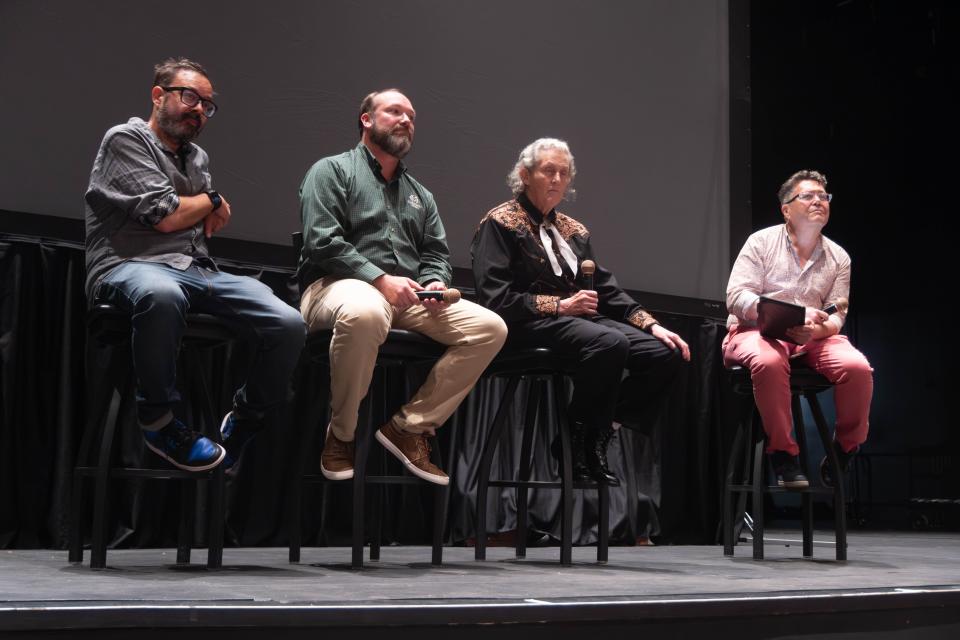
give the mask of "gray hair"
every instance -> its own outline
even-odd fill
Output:
[[[825,175],[815,170],[800,170],[791,175],[781,186],[778,191],[777,196],[780,203],[784,204],[789,197],[794,188],[802,181],[813,181],[818,183],[823,189],[827,189],[827,179]]]
[[[507,176],[506,182],[515,197],[524,192],[525,187],[520,174],[522,168],[531,171],[536,167],[541,152],[548,149],[558,150],[566,154],[569,158],[571,183],[576,174],[574,157],[565,141],[554,138],[540,138],[529,144],[520,152],[517,162]],[[575,196],[575,190],[569,188],[566,193],[570,196]]]

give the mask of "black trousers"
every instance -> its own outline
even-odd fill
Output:
[[[666,391],[678,372],[682,359],[678,351],[672,350],[657,338],[633,326],[601,316],[585,317],[564,316],[513,324],[509,328],[509,340],[515,344],[549,347],[559,354],[575,359],[579,364],[573,376],[574,390],[569,410],[570,419],[601,428],[609,427],[614,420],[628,427],[644,430],[657,418]]]

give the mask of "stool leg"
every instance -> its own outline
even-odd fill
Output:
[[[218,466],[209,475],[207,481],[208,503],[208,548],[207,569],[218,569],[222,567],[225,522],[224,503],[225,475],[222,466]]]
[[[542,383],[539,379],[532,379],[529,391],[518,469],[518,479],[521,483],[530,481],[532,438],[539,412],[540,405],[543,394]],[[521,559],[525,558],[526,553],[528,530],[528,486],[521,485],[516,488],[517,516],[517,531],[515,553],[516,558]]]
[[[438,486],[433,488],[434,499],[433,512],[433,539],[431,563],[436,566],[442,565],[444,535],[450,492],[448,486]],[[449,452],[456,452],[458,444],[458,426],[455,420],[446,428],[450,429]],[[438,446],[433,448],[434,463],[438,465],[441,469],[446,468],[445,461],[441,450]]]
[[[745,485],[750,483],[755,451],[754,438],[758,435],[754,432],[758,429],[759,414],[754,404],[751,395],[747,418],[744,427],[741,453],[742,457],[739,483]],[[740,491],[737,496],[733,525],[733,533],[734,545],[739,539],[744,526],[748,526],[748,519],[753,523],[747,511],[747,503],[750,496],[748,491]],[[752,530],[752,524],[748,527]]]
[[[121,402],[121,393],[115,389],[109,405],[105,419],[101,440],[94,486],[94,509],[91,546],[91,569],[103,569],[106,565],[106,540],[109,512],[109,474],[114,440]]]
[[[69,541],[68,562],[72,564],[82,564],[83,560],[83,549],[82,542],[83,534],[82,523],[85,479],[82,474],[74,472],[73,477],[73,484],[71,488],[71,511]]]
[[[804,558],[813,557],[813,527],[812,496],[807,490],[801,493],[802,554]],[[801,469],[805,475],[809,472],[805,423],[803,419],[802,408],[798,394],[791,397],[791,407],[796,437],[800,452],[799,456]]]
[[[764,532],[764,490],[766,482],[764,463],[764,439],[762,438],[756,443],[753,457],[752,494],[752,503],[754,524],[753,533],[753,560],[763,560],[764,554],[763,538]]]
[[[224,474],[222,464],[207,474],[207,548],[207,569],[219,569],[222,565],[225,518],[224,507]],[[198,399],[205,425],[209,425],[212,439],[219,443],[223,443],[219,431],[219,423],[213,397],[203,364],[198,361],[192,361],[192,367],[200,393]],[[188,545],[186,552],[186,563],[189,563],[190,550]],[[190,522],[193,522],[193,511],[191,507]]]
[[[823,412],[815,393],[807,392],[805,396],[811,409],[815,424],[824,447],[834,480],[834,490],[835,540],[836,548],[836,561],[847,561],[846,520],[846,504],[844,483],[836,453],[832,445],[831,439]]]
[[[78,450],[76,467],[88,467],[97,463],[94,455],[95,443],[99,444],[103,442],[105,421],[103,417],[108,415],[115,391],[111,381],[119,379],[114,377],[120,369],[119,359],[130,356],[126,350],[121,350],[121,355],[117,354],[118,348],[107,348],[107,374],[95,369],[91,356],[92,350],[97,349],[91,340],[85,354],[85,371],[89,403],[87,407],[83,432]],[[82,564],[83,560],[83,522],[86,492],[85,487],[86,477],[82,474],[74,471],[71,493],[70,545],[68,555],[68,562]]]
[[[176,564],[181,565],[189,565],[190,561],[194,524],[194,516],[196,505],[196,482],[191,478],[180,479],[180,517],[178,533],[178,542]]]
[[[603,483],[598,483],[597,489],[598,493],[598,515],[599,519],[598,528],[598,538],[597,559],[598,563],[606,563],[608,559],[609,533],[609,487]]]
[[[299,364],[296,374],[296,382],[293,424],[293,433],[288,441],[294,445],[299,444],[288,458],[293,461],[289,468],[287,504],[288,557],[289,563],[298,563],[301,559],[303,482],[308,452],[313,451],[312,445],[315,437],[325,440],[326,424],[321,424],[321,415],[329,400],[329,383],[326,375],[318,375],[318,368],[327,367],[326,363],[313,363],[305,356]]]
[[[508,381],[507,386],[496,413],[485,443],[478,471],[476,514],[476,535],[475,560],[481,561],[486,559],[487,533],[487,525],[486,518],[488,489],[493,458],[498,446],[515,393],[520,380],[520,376],[511,376]]]
[[[566,408],[566,396],[564,382],[564,375],[553,375],[553,385],[555,408],[559,421],[559,429],[561,440],[562,459],[561,482],[562,518],[561,527],[561,565],[568,566],[572,564],[572,529],[573,495],[572,459],[569,423]]]
[[[388,403],[392,398],[403,397],[404,374],[402,367],[392,366],[385,366],[381,368],[382,393],[376,394],[371,390],[370,397],[370,407],[375,400],[378,406],[375,421],[372,412],[368,423],[370,428],[368,441],[373,443],[375,430],[389,419],[387,411]],[[386,494],[387,490],[387,485],[376,485],[371,488],[373,496],[370,527],[371,533],[369,555],[370,561],[380,561],[380,556],[383,530],[382,526],[384,505],[388,503]],[[389,454],[384,447],[378,447],[375,456],[379,458],[379,467],[374,469],[374,474],[387,475]],[[367,469],[366,478],[370,468],[368,460]]]
[[[808,492],[802,492],[801,497],[802,539],[803,537],[802,548],[802,557],[809,558],[813,556],[813,519],[812,494]]]
[[[356,569],[362,568],[363,562],[365,531],[365,495],[366,473],[372,431],[376,428],[372,423],[372,409],[368,393],[361,406],[361,414],[365,419],[359,421],[355,436],[353,495],[352,540],[352,553],[351,566]]]
[[[734,521],[736,514],[733,513],[733,489],[735,470],[740,457],[740,450],[744,436],[744,426],[743,421],[738,420],[734,437],[727,463],[724,486],[722,523],[724,552],[724,556],[734,556]]]
[[[370,526],[372,533],[369,552],[369,561],[379,561],[381,548],[382,536],[382,513],[383,505],[386,503],[385,494],[387,487],[384,485],[373,485],[371,489],[373,499]]]
[[[446,508],[449,494],[448,487],[439,486],[434,489],[434,506],[433,541],[432,550],[431,563],[436,566],[442,565],[443,550],[443,538],[446,516]]]

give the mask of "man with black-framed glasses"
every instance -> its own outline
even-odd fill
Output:
[[[300,312],[276,298],[268,287],[257,280],[221,272],[210,256],[205,240],[229,223],[231,204],[212,187],[207,153],[193,142],[217,110],[212,84],[205,69],[197,63],[180,57],[157,64],[151,93],[152,111],[148,121],[136,117],[107,131],[101,144],[85,196],[87,293],[89,303],[108,302],[130,313],[133,330],[132,350],[137,383],[137,412],[146,445],[176,467],[201,472],[222,463],[233,464],[248,439],[260,429],[266,413],[285,400],[289,378],[306,336]],[[176,357],[188,310],[212,314],[223,319],[252,344],[247,381],[236,393],[233,407],[221,424],[224,447],[204,437],[177,420],[172,411],[180,399],[175,387]]]
[[[792,435],[790,360],[797,357],[835,384],[836,425],[833,445],[844,471],[867,436],[873,385],[872,369],[866,358],[839,332],[846,318],[850,284],[851,261],[847,251],[821,233],[829,218],[832,195],[826,191],[827,179],[821,172],[804,170],[792,174],[777,191],[784,223],[755,232],[748,238],[733,267],[727,288],[728,334],[722,346],[725,366],[742,365],[751,371],[756,402],[767,438],[766,450],[785,489],[800,490],[810,485],[797,459],[799,448]],[[763,296],[805,307],[805,323],[788,329],[784,341],[761,335],[757,327],[759,298]],[[821,483],[828,486],[839,480],[831,477],[824,457],[820,465]]]

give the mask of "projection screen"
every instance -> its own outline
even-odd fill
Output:
[[[406,164],[437,198],[455,266],[470,266],[469,244],[481,215],[510,196],[504,178],[524,144],[544,135],[568,140],[577,161],[576,199],[560,207],[589,226],[600,262],[614,271],[624,286],[645,291],[721,300],[729,266],[728,6],[726,1],[478,0],[298,0],[251,3],[200,0],[189,4],[134,1],[6,0],[0,5],[0,111],[4,132],[0,177],[0,209],[82,219],[82,199],[93,159],[105,129],[134,115],[148,117],[153,64],[168,56],[188,56],[208,66],[221,108],[197,142],[209,152],[215,187],[231,200],[235,217],[223,234],[235,238],[285,245],[299,225],[297,189],[305,171],[317,158],[350,149],[357,141],[356,116],[360,98],[373,89],[397,86],[409,95],[418,113],[415,143]]]

